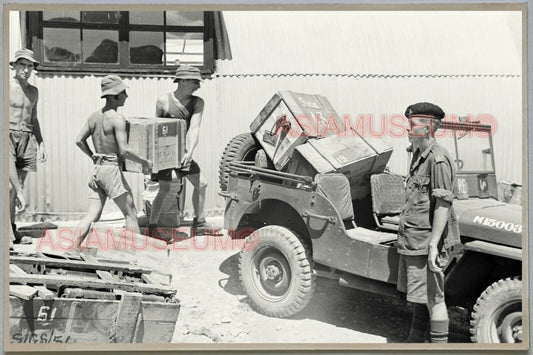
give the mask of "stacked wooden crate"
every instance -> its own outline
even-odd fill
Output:
[[[155,173],[161,170],[172,168],[179,168],[185,152],[186,122],[181,119],[132,117],[127,119],[128,144],[133,151],[143,157],[152,161],[153,165],[152,173]],[[142,168],[140,164],[127,159],[124,167],[126,171],[133,172],[142,172]]]
[[[326,97],[289,91],[279,91],[269,101],[250,125],[250,129],[277,170],[313,177],[318,174],[336,172],[346,175],[350,183],[352,199],[362,199],[370,193],[370,175],[383,172],[392,153],[392,147],[378,136],[355,131],[348,117],[341,119]]]

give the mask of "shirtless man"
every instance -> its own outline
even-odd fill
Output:
[[[79,253],[83,241],[87,235],[92,223],[98,221],[107,198],[112,198],[124,215],[126,228],[132,232],[139,233],[137,214],[131,190],[122,173],[122,162],[126,158],[142,164],[144,173],[150,173],[152,166],[152,162],[141,157],[131,150],[127,144],[126,122],[124,117],[117,112],[117,108],[123,106],[128,96],[126,92],[127,87],[117,75],[108,75],[101,80],[102,97],[106,99],[105,106],[91,115],[81,130],[76,141],[77,146],[94,161],[94,167],[89,180],[90,200],[88,214],[81,220],[76,228],[77,236],[76,249],[71,254]],[[87,143],[88,136],[92,136],[93,145],[95,149],[94,154]]]
[[[199,235],[204,233],[205,229],[209,227],[205,220],[204,211],[205,196],[207,187],[207,182],[200,172],[200,166],[191,158],[199,142],[200,127],[204,106],[204,100],[192,94],[199,88],[202,80],[201,74],[198,68],[186,65],[180,65],[176,72],[174,82],[178,83],[177,89],[159,97],[156,103],[156,117],[170,117],[185,120],[187,125],[186,144],[186,153],[181,162],[182,168],[176,171],[180,177],[184,176],[190,181],[194,188],[192,195],[194,214],[191,230],[191,235]],[[158,171],[159,191],[153,202],[148,229],[151,236],[156,228],[165,197],[170,192],[170,183],[172,179],[172,169]]]
[[[23,194],[24,183],[28,172],[35,172],[37,157],[42,162],[46,161],[47,156],[37,116],[38,89],[27,82],[32,72],[39,63],[34,57],[33,51],[26,49],[20,49],[15,54],[15,60],[9,63],[15,71],[15,75],[10,79],[9,90],[9,149],[10,153],[9,166],[9,177],[10,187],[9,191],[10,205],[10,220],[11,224],[10,237],[10,247],[12,242],[19,243],[23,241],[22,236],[16,231],[15,216],[16,209],[22,211],[25,207],[25,200]]]

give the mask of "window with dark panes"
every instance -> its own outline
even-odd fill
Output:
[[[41,63],[41,69],[70,71],[83,70],[94,71],[115,68],[119,71],[136,71],[165,72],[174,70],[177,62],[201,67],[205,71],[213,71],[212,47],[212,42],[206,41],[206,12],[167,11],[149,12],[103,11],[83,11],[79,12],[69,11],[28,12],[30,42]]]

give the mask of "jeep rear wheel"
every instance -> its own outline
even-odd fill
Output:
[[[508,278],[497,281],[487,288],[478,299],[473,310],[470,324],[471,340],[476,343],[518,343],[522,342],[522,286],[520,278]]]
[[[298,313],[310,302],[314,291],[315,281],[309,258],[309,252],[304,243],[290,230],[279,226],[267,226],[257,230],[253,239],[246,242],[239,257],[239,272],[241,281],[254,309],[264,315],[276,317],[286,317]]]
[[[244,133],[236,136],[226,145],[219,164],[219,183],[221,191],[226,191],[230,172],[229,163],[233,161],[254,161],[256,153],[261,148],[251,133]]]

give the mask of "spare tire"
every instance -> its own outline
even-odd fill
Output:
[[[229,163],[233,161],[254,161],[257,151],[261,148],[259,144],[251,133],[244,133],[236,136],[226,145],[219,164],[219,183],[221,191],[226,191],[229,177]]]

